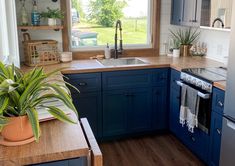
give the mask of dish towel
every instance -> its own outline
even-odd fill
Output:
[[[180,116],[180,124],[182,124],[182,126],[187,125],[189,131],[193,133],[195,127],[198,127],[198,115],[199,109],[200,97],[196,94],[198,94],[198,91],[184,84],[182,86],[181,95],[181,99]]]

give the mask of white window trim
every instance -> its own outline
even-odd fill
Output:
[[[147,34],[147,43],[145,44],[125,44],[125,40],[123,46],[124,51],[126,49],[148,49],[153,48],[152,40],[153,30],[152,25],[153,19],[153,0],[148,0],[148,9],[150,9],[148,12],[149,18],[148,16],[147,23],[147,29],[149,30]],[[71,10],[72,4],[71,6],[71,1],[68,1],[68,2],[67,6],[69,7],[67,10],[69,20],[68,18],[68,20],[69,26],[68,24],[69,32],[69,40],[70,46],[69,44],[70,49],[72,52],[81,51],[91,51],[102,50],[104,49],[106,45],[92,46],[86,46],[78,48],[72,48],[71,35],[72,23],[71,14]],[[110,45],[111,50],[113,47],[114,49],[114,45]],[[114,33],[113,36],[114,38]]]

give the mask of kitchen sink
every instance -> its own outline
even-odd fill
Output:
[[[110,67],[113,66],[123,66],[142,65],[149,64],[137,58],[120,58],[118,59],[111,59],[97,60],[98,62],[104,66]]]

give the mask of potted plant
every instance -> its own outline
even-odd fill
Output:
[[[199,33],[198,29],[193,29],[190,27],[186,29],[182,29],[180,28],[174,32],[175,31],[170,30],[171,36],[179,41],[180,41],[181,45],[180,47],[180,51],[182,56],[188,56],[190,52],[190,49],[193,43],[197,41],[200,35],[200,31]]]
[[[58,19],[62,19],[64,18],[64,14],[61,10],[57,9],[52,9],[48,7],[47,6],[47,11],[45,12],[43,12],[39,15],[43,18],[47,18],[48,20],[48,25],[51,26],[55,26],[56,24],[56,20]]]
[[[179,40],[175,38],[173,40],[173,57],[179,57],[180,55],[180,48],[181,44]]]
[[[38,115],[37,108],[44,108],[52,115],[56,118],[62,121],[70,123],[78,123],[74,121],[68,116],[59,108],[49,103],[45,104],[45,101],[51,100],[58,100],[62,102],[66,107],[74,112],[78,116],[77,112],[73,104],[72,99],[66,86],[67,85],[73,86],[64,81],[58,80],[48,81],[48,77],[56,74],[59,70],[54,71],[47,74],[44,71],[42,67],[34,69],[28,72],[24,73],[18,68],[13,65],[4,65],[1,61],[0,64],[0,128],[1,134],[5,140],[12,142],[18,142],[22,141],[27,140],[34,137],[37,142],[40,136],[40,132]]]

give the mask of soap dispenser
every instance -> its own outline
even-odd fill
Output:
[[[108,42],[107,44],[104,51],[105,55],[105,59],[110,59],[111,57],[110,50]]]

